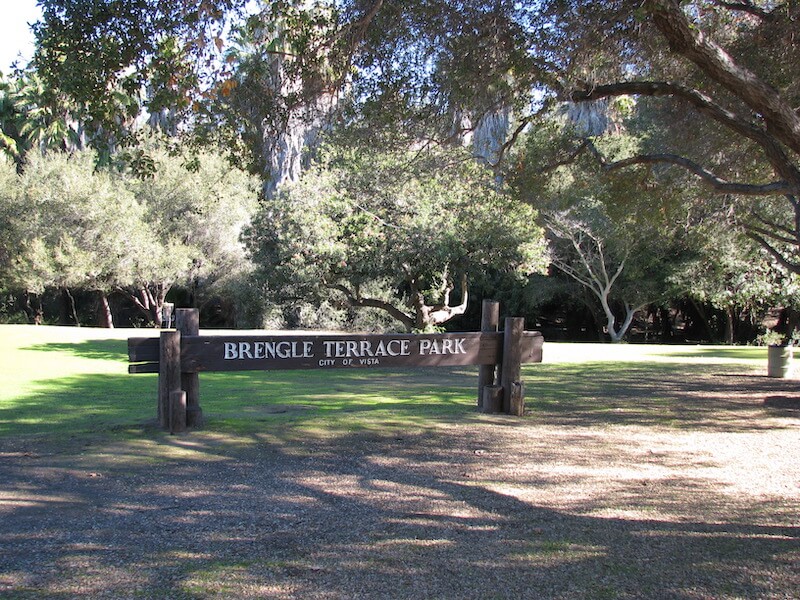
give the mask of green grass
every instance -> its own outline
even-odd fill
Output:
[[[132,432],[155,425],[157,375],[128,375],[127,370],[127,335],[140,336],[151,332],[48,327],[0,326],[4,341],[0,355],[0,436],[43,434],[69,436],[113,431]],[[360,370],[211,373],[200,375],[201,403],[210,429],[239,434],[262,430],[274,423],[310,428],[354,429],[423,426],[432,417],[449,418],[472,413],[475,369],[423,369],[410,371]]]
[[[436,420],[475,418],[476,367],[408,370],[372,369],[218,373],[201,374],[201,402],[210,430],[245,435],[282,425],[284,430],[323,431],[424,428]],[[0,436],[40,435],[72,437],[87,434],[141,435],[143,429],[155,429],[157,376],[127,374],[126,337],[154,334],[150,331],[4,325],[0,327]],[[532,414],[581,411],[585,414],[616,413],[629,400],[646,398],[646,407],[637,402],[637,410],[647,410],[655,421],[666,423],[676,416],[661,405],[657,391],[660,375],[683,367],[719,369],[721,364],[753,370],[766,364],[765,348],[575,344],[545,344],[545,364],[525,366],[523,373]],[[614,399],[604,399],[602,390],[614,388],[621,380],[638,382],[615,390]]]

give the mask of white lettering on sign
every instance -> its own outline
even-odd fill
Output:
[[[223,355],[225,360],[264,359],[314,358],[312,341],[282,341],[278,342],[272,341],[267,342],[261,341],[249,342],[242,341],[238,342],[224,342]]]
[[[420,355],[442,355],[467,354],[464,346],[465,338],[457,338],[455,339],[445,339],[441,340],[431,339],[421,339],[419,347]]]
[[[376,340],[362,339],[325,340],[317,341],[316,351],[322,351],[322,355],[317,360],[317,364],[322,367],[338,364],[348,366],[353,364],[368,365],[379,365],[381,357],[403,357],[411,355],[411,339],[389,339]],[[306,340],[284,340],[266,341],[229,341],[223,343],[223,360],[258,360],[307,359],[315,358],[315,342]],[[419,356],[432,355],[458,355],[468,354],[465,348],[466,338],[434,338],[418,340],[418,352]]]
[[[328,340],[322,342],[325,356],[329,358],[356,358],[360,359],[365,358],[392,356],[410,356],[410,339],[392,339],[387,341],[380,340],[376,347],[371,340]],[[359,363],[363,364],[379,364],[377,363]]]

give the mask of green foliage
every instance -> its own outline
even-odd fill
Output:
[[[144,209],[143,219],[158,243],[152,250],[152,277],[174,281],[187,282],[197,279],[202,280],[214,279],[232,273],[243,260],[243,251],[238,238],[240,230],[248,222],[255,207],[258,187],[255,178],[231,166],[218,153],[202,152],[191,154],[176,152],[156,141],[150,141],[143,149],[143,155],[152,166],[149,176],[142,177],[139,169],[134,170],[135,177],[126,178],[126,184]]]
[[[201,97],[203,71],[211,73],[229,10],[235,12],[244,3],[238,0],[205,0],[201,3],[178,3],[161,0],[134,2],[126,0],[80,0],[69,2],[58,0],[41,0],[43,19],[34,26],[37,45],[34,63],[39,74],[50,88],[65,94],[85,111],[85,118],[96,132],[103,131],[119,141],[129,134],[131,122],[145,106],[150,115],[158,115],[166,111],[171,113],[173,122],[166,125],[170,129],[188,113],[192,100]],[[143,102],[136,101],[141,95]]]
[[[615,340],[623,335],[634,312],[648,304],[663,301],[671,290],[670,277],[686,257],[685,211],[680,192],[666,180],[657,188],[642,186],[642,173],[632,170],[620,175],[609,176],[588,156],[575,154],[581,143],[575,139],[576,131],[562,115],[554,114],[544,127],[532,131],[525,137],[523,146],[514,153],[507,177],[517,193],[539,209],[550,234],[552,262],[555,266],[593,294],[606,316],[608,332]],[[624,132],[593,138],[593,145],[610,158],[637,152],[641,139]]]
[[[0,144],[4,153],[15,160],[19,165],[23,165],[27,153],[32,150],[43,152],[54,150],[73,150],[79,148],[83,142],[82,125],[78,122],[80,110],[59,91],[47,87],[41,77],[34,71],[19,73],[15,78],[0,80],[0,116],[2,120],[2,134]]]
[[[769,258],[759,246],[736,229],[716,221],[696,225],[692,235],[692,247],[695,253],[693,259],[685,265],[685,269],[679,276],[690,295],[719,309],[747,310],[757,314],[772,306],[784,304],[795,305],[800,297],[797,276],[776,269]]]
[[[670,278],[674,295],[687,295],[701,303],[707,303],[726,314],[728,319],[727,340],[733,341],[735,334],[735,322],[750,323],[755,331],[760,329],[771,308],[776,306],[795,307],[800,301],[800,290],[798,276],[777,265],[758,243],[749,238],[725,216],[713,211],[714,203],[709,201],[703,206],[708,218],[695,220],[686,238],[690,252],[686,260],[678,266]],[[729,212],[723,204],[717,210]]]
[[[263,278],[279,299],[289,300],[302,298],[324,300],[342,292],[352,306],[381,304],[409,328],[434,324],[422,317],[423,305],[449,306],[449,293],[459,287],[466,293],[461,277],[470,278],[488,268],[512,271],[523,275],[544,269],[544,242],[533,210],[499,193],[491,174],[456,152],[377,153],[333,152],[275,199],[264,202],[246,239]],[[406,306],[401,308],[394,295],[403,294]]]
[[[149,246],[149,233],[143,225],[141,208],[130,191],[126,190],[111,173],[95,171],[95,155],[89,152],[81,152],[71,155],[52,153],[45,156],[32,152],[28,158],[28,167],[23,174],[7,185],[16,193],[10,198],[3,198],[5,229],[13,237],[9,246],[15,254],[9,264],[6,282],[11,287],[41,293],[48,287],[82,287],[88,289],[108,289],[121,281],[131,281],[134,256],[145,255]]]
[[[233,167],[220,155],[209,152],[185,153],[172,144],[153,138],[144,143],[129,175],[123,177],[124,185],[133,193],[143,210],[142,220],[153,240],[147,252],[138,256],[133,277],[124,287],[129,290],[131,299],[157,324],[161,306],[174,283],[184,285],[191,289],[194,303],[217,293],[224,294],[239,285],[238,280],[246,274],[247,267],[239,235],[255,208],[258,187],[256,179]],[[143,173],[140,165],[145,165],[148,169]]]
[[[783,345],[786,339],[784,335],[770,329],[756,337],[756,345],[763,346],[778,346]]]
[[[728,182],[764,182],[794,178],[792,193],[755,202],[751,196],[729,198],[738,219],[786,270],[797,270],[797,146],[772,134],[792,128],[777,127],[732,85],[722,89],[706,63],[688,60],[657,23],[658,11],[676,3],[650,2],[632,8],[628,3],[548,0],[538,3],[441,0],[364,2],[261,2],[259,13],[243,20],[240,0],[213,0],[194,3],[112,0],[42,0],[44,19],[37,27],[36,73],[0,88],[3,125],[0,146],[21,165],[29,148],[72,150],[87,145],[97,148],[102,165],[124,146],[121,161],[155,190],[156,159],[138,144],[134,123],[146,106],[152,124],[173,134],[184,128],[194,129],[199,142],[224,139],[235,156],[257,172],[268,173],[275,152],[299,153],[319,115],[300,111],[325,95],[341,110],[333,122],[348,129],[353,155],[324,158],[332,173],[312,172],[319,184],[300,183],[293,194],[326,195],[325,217],[284,218],[285,206],[272,211],[288,231],[280,241],[254,241],[253,250],[269,268],[270,296],[326,298],[336,286],[351,302],[367,299],[398,307],[398,298],[417,306],[447,303],[447,291],[459,292],[461,273],[485,267],[478,244],[467,249],[471,260],[451,260],[452,250],[473,234],[466,225],[454,236],[441,213],[452,212],[462,224],[480,219],[443,195],[474,176],[449,173],[437,182],[423,166],[421,179],[397,184],[404,157],[387,167],[368,155],[373,149],[431,140],[464,141],[485,115],[512,113],[511,126],[526,143],[521,157],[508,162],[508,176],[519,198],[552,212],[601,208],[594,224],[613,263],[626,262],[615,289],[624,297],[659,298],[669,280],[722,307],[725,294],[766,298],[790,279],[757,268],[717,265],[722,271],[751,273],[748,282],[721,281],[716,268],[700,265],[714,255],[701,248],[688,249],[700,257],[685,277],[670,274],[687,253],[683,232],[697,223],[697,206],[710,202],[688,171],[677,171],[664,156],[688,160]],[[680,4],[691,28],[728,51],[732,64],[747,67],[788,107],[798,106],[796,4],[711,3],[697,0]],[[196,262],[203,252],[227,252],[219,240],[194,243],[198,236],[155,225],[152,235],[182,240],[153,255],[149,268],[164,282],[181,279],[209,281],[230,260]],[[580,133],[552,119],[554,105],[581,92],[590,94],[610,83],[600,102],[615,136],[593,137],[593,153]],[[710,101],[702,109],[685,94],[615,89],[632,80],[672,81]],[[317,236],[333,240],[325,249],[295,247],[285,254],[263,248],[293,239],[312,240]],[[427,207],[404,217],[400,198],[431,197]],[[663,157],[646,164],[613,168],[612,162],[644,155]],[[380,294],[364,291],[376,272],[392,278]],[[232,22],[240,40],[227,49],[221,35]],[[176,200],[191,220],[193,200]],[[410,225],[417,234],[401,241],[399,232]],[[502,212],[490,193],[484,204]],[[47,252],[31,244],[31,256]],[[395,260],[386,258],[413,245]],[[297,136],[281,138],[287,127]],[[272,226],[262,214],[261,229]]]
[[[23,150],[21,146],[21,135],[19,131],[21,120],[15,105],[18,84],[14,80],[9,81],[0,73],[0,154],[19,161]]]
[[[20,192],[16,170],[10,159],[0,154],[0,283],[0,288],[8,290],[13,274],[16,270],[15,263],[17,253],[23,240],[17,230],[21,216],[19,208],[20,202],[19,198]]]
[[[137,163],[130,174],[97,167],[97,154],[87,151],[71,153],[29,153],[25,171],[18,176],[11,165],[4,161],[0,170],[0,218],[4,243],[0,263],[6,287],[41,294],[47,287],[76,288],[101,291],[128,290],[142,309],[148,311],[153,320],[170,287],[177,282],[192,287],[195,293],[213,293],[215,284],[221,291],[244,273],[245,259],[239,235],[256,206],[257,180],[230,166],[221,156],[208,153],[184,155],[153,140],[139,150]],[[143,162],[152,166],[149,176],[142,177],[140,166]]]

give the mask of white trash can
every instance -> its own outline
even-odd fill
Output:
[[[768,346],[768,376],[775,378],[789,378],[793,376],[793,346],[789,345],[785,346]]]

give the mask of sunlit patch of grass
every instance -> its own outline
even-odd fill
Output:
[[[604,556],[608,552],[605,548],[598,546],[564,540],[541,539],[530,542],[524,550],[515,554],[518,559],[535,564],[559,562],[560,563],[594,559]]]
[[[767,347],[750,346],[690,345],[629,344],[572,343],[545,342],[544,351],[544,364],[586,363],[591,362],[616,363],[646,362],[651,363],[734,364],[755,366],[766,365]]]
[[[390,435],[399,431],[422,431],[449,421],[488,418],[475,412],[477,367],[450,368],[329,370],[216,373],[205,373],[200,376],[201,402],[208,430],[243,440],[272,431],[323,436],[354,432],[376,432]],[[131,440],[144,436],[164,441],[168,439],[155,425],[157,376],[127,374],[126,337],[153,334],[139,330],[104,330],[81,328],[17,326],[0,326],[3,344],[0,350],[0,436],[45,435],[66,438],[105,435]],[[606,419],[637,418],[656,424],[680,424],[685,417],[673,406],[674,392],[664,389],[663,380],[679,368],[705,374],[728,367],[753,372],[765,365],[765,348],[575,344],[545,344],[545,363],[523,366],[529,417],[581,414],[588,418]]]
[[[475,370],[455,369],[422,369],[414,371],[364,370],[209,373],[201,375],[201,401],[208,428],[235,436],[248,436],[270,428],[349,431],[399,427],[424,427],[430,419],[458,417],[473,412]],[[0,384],[0,436],[19,435],[73,436],[104,433],[123,437],[159,433],[152,425],[155,418],[157,379],[155,375],[127,375],[126,335],[142,336],[142,331],[115,331],[50,327],[2,326],[6,343],[0,351]]]

